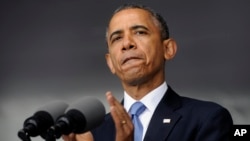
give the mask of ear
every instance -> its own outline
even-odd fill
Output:
[[[174,39],[171,38],[163,41],[164,47],[164,57],[167,61],[168,60],[172,59],[175,55],[177,51],[177,45]]]
[[[112,63],[111,57],[109,53],[108,52],[105,56],[106,60],[106,62],[110,70],[113,74],[115,74],[115,70],[113,66],[113,61]]]

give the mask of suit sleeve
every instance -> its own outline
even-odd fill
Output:
[[[208,110],[208,115],[206,115],[205,120],[201,122],[195,141],[229,141],[230,139],[233,122],[230,113],[224,108],[221,107],[219,108],[213,112],[210,113]]]

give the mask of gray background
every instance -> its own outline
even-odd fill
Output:
[[[105,104],[107,112],[109,111],[104,95],[107,90],[111,90],[118,99],[122,98],[123,91],[118,79],[109,72],[104,57],[107,50],[104,37],[106,25],[113,10],[118,6],[129,1],[99,1],[93,0],[89,1],[71,0],[20,0],[16,1],[2,0],[0,4],[0,61],[1,65],[0,74],[0,123],[1,127],[0,134],[0,140],[11,141],[18,140],[17,131],[22,128],[23,121],[34,113],[36,109],[45,104],[58,99],[70,103],[81,97],[88,95],[96,96]],[[250,124],[250,94],[250,74],[249,57],[250,11],[250,0],[212,0],[206,1],[192,0],[188,1],[182,0],[174,1],[138,1],[151,7],[163,15],[166,19],[170,29],[171,37],[175,38],[178,44],[178,53],[175,59],[166,64],[167,81],[180,95],[217,102],[227,108],[231,113],[235,124]],[[32,140],[42,140],[38,137]]]

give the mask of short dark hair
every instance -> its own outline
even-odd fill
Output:
[[[152,9],[144,5],[139,4],[135,4],[129,3],[130,4],[125,4],[119,7],[113,12],[112,17],[117,13],[120,11],[127,9],[137,9],[135,8],[145,10],[151,14],[154,19],[158,22],[161,34],[162,41],[163,40],[168,39],[169,37],[169,30],[167,24],[165,20],[160,14],[156,12]]]

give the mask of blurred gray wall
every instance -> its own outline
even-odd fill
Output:
[[[0,84],[0,123],[1,127],[0,140],[11,141],[18,140],[17,131],[22,128],[23,121],[34,113],[36,109],[45,104],[58,99],[71,103],[82,96],[91,95],[96,96],[105,104],[107,112],[109,111],[105,98],[105,92],[109,90],[121,100],[123,92],[118,79],[110,73],[106,65],[104,56],[106,52],[105,35],[105,28],[113,10],[126,1],[109,1],[53,0],[1,0],[0,5]],[[249,63],[250,59],[249,33],[250,29],[250,2],[246,0],[221,0],[203,1],[195,0],[187,1],[183,0],[173,1],[143,1],[134,1],[140,2],[153,8],[165,17],[169,26],[171,36],[178,42],[178,53],[175,59],[166,64],[167,82],[181,95],[216,102],[227,108],[231,112],[235,124],[250,124],[250,86],[250,67]],[[31,140],[43,140],[38,137]]]

